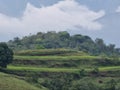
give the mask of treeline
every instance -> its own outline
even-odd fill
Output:
[[[93,55],[110,55],[108,56],[115,55],[119,55],[120,53],[120,48],[116,48],[114,44],[112,44],[106,45],[102,39],[97,38],[95,41],[93,40],[88,36],[80,35],[82,34],[70,35],[67,31],[63,31],[56,33],[58,32],[52,31],[50,31],[46,33],[39,32],[35,35],[32,35],[26,36],[21,39],[19,37],[15,37],[14,39],[9,41],[8,44],[8,46],[14,50],[18,50],[35,49],[49,49],[64,48],[73,49],[86,52]]]

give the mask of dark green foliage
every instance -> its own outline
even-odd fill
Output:
[[[71,85],[72,79],[73,81],[73,76],[68,74],[69,75],[65,74],[62,74],[62,76],[60,75],[56,75],[50,79],[47,79],[43,84],[43,86],[47,87],[48,88],[50,89],[48,90],[69,90],[69,88]]]
[[[11,49],[9,49],[6,43],[0,43],[0,67],[5,68],[7,67],[7,64],[11,63],[13,59],[13,53]]]
[[[88,79],[82,79],[74,83],[73,84],[70,88],[69,90],[103,90],[100,86],[92,82],[87,80]]]
[[[28,82],[33,83],[38,83],[38,78],[39,78],[37,74],[34,72],[31,72],[27,73],[26,77]]]
[[[99,75],[99,68],[97,67],[95,67],[92,72],[94,74]]]
[[[96,64],[98,66],[119,66],[120,64],[120,60],[115,58],[110,58],[112,59],[108,58],[101,58],[100,60],[99,58]]]
[[[98,55],[103,54],[111,56],[115,55],[119,55],[120,54],[120,50],[119,48],[115,48],[115,45],[114,44],[106,45],[102,39],[98,39],[98,38],[94,41],[88,36],[84,36],[80,34],[78,34],[70,36],[70,34],[68,32],[64,31],[56,33],[55,31],[49,31],[51,32],[44,33],[40,32],[35,35],[32,35],[26,36],[21,39],[17,38],[19,37],[14,38],[14,40],[10,40],[8,43],[9,47],[15,50],[28,49],[42,49],[47,48],[45,49],[58,48],[69,48],[78,50],[83,51],[89,53],[93,55]]]
[[[81,69],[79,73],[80,75],[80,77],[85,77],[86,75],[86,71],[83,69]]]
[[[108,83],[107,81],[106,88],[105,90],[116,90],[116,88],[117,82],[113,79],[111,79]]]

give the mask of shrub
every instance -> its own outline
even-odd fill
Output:
[[[7,66],[7,64],[11,63],[13,59],[13,51],[9,48],[8,47],[6,43],[0,43],[0,65],[2,68],[6,68]]]

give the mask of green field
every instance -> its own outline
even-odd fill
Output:
[[[50,49],[46,50],[42,49],[44,50],[31,50],[15,52],[14,59],[13,63],[7,67],[9,68],[7,69],[20,70],[25,70],[34,71],[57,72],[70,72],[81,71],[79,70],[84,69],[88,71],[92,70],[96,67],[98,67],[99,71],[115,70],[119,70],[120,68],[120,60],[118,59],[111,58],[107,57],[97,56],[93,56],[82,53],[76,51],[64,49]],[[61,55],[62,52],[65,55]],[[71,54],[72,55],[67,55],[67,54]],[[55,55],[50,55],[53,54]]]
[[[0,90],[46,90],[44,89],[41,88],[41,89],[34,86],[30,84],[23,80],[19,79],[13,75],[3,74],[5,73],[0,73]]]
[[[0,90],[56,90],[58,89],[53,89],[55,86],[55,84],[57,88],[59,84],[63,83],[63,85],[61,87],[65,85],[67,86],[67,85],[71,88],[73,88],[68,85],[68,83],[72,86],[77,87],[74,85],[80,84],[78,83],[83,84],[81,83],[82,81],[84,85],[84,82],[87,83],[86,81],[91,82],[96,84],[100,87],[106,87],[103,85],[107,85],[107,81],[108,82],[113,79],[118,83],[116,86],[118,89],[120,85],[119,79],[120,79],[119,74],[120,76],[120,59],[118,58],[112,58],[104,56],[94,56],[80,52],[64,49],[56,50],[52,49],[52,50],[47,49],[49,50],[31,50],[15,52],[14,58],[13,62],[9,65],[8,64],[7,69],[3,70],[3,72],[9,73],[7,74],[0,73],[0,85],[2,85],[2,87],[0,87]],[[69,79],[73,81],[68,82],[66,81],[68,80],[69,81]],[[99,81],[103,82],[101,85],[99,82]],[[10,83],[12,79],[13,83]],[[22,78],[22,79],[20,78],[21,76]],[[63,89],[66,90],[68,89]],[[74,89],[69,89],[72,90]],[[102,90],[104,89],[99,89]]]
[[[14,56],[15,61],[16,59],[19,60],[62,60],[60,61],[65,60],[90,60],[101,59],[101,57],[97,56]]]
[[[68,49],[43,49],[39,50],[24,50],[17,52],[13,52],[16,54],[14,55],[25,56],[47,56],[60,55],[64,56],[65,55],[75,55],[73,54],[78,55],[85,55],[85,53],[79,51]]]
[[[16,66],[8,66],[8,69],[13,70],[20,70],[33,71],[38,71],[51,72],[76,72],[81,70],[83,68],[79,69],[81,68],[69,68],[71,69],[67,68],[46,68],[32,67],[26,67],[22,66],[24,67]],[[112,67],[109,66],[107,67],[99,67],[98,69],[101,71],[111,71],[109,70],[113,71],[116,70],[120,70],[120,66],[110,66]],[[86,71],[92,71],[93,69],[94,68],[89,69],[91,68],[85,68]]]

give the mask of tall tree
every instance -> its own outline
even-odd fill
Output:
[[[8,47],[6,43],[0,43],[0,67],[5,68],[7,67],[7,64],[11,63],[13,59],[13,51],[10,49]]]

